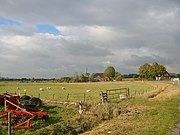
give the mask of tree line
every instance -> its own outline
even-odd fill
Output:
[[[101,81],[122,81],[123,78],[137,78],[137,80],[145,79],[148,80],[154,80],[158,77],[162,79],[165,79],[165,75],[169,74],[168,73],[164,65],[159,64],[156,62],[155,62],[151,64],[147,63],[145,63],[139,66],[138,70],[138,74],[134,74],[122,75],[120,72],[116,71],[114,67],[112,66],[105,68],[104,72],[98,74],[101,79],[102,79]],[[64,77],[58,78],[46,79],[40,78],[42,79],[34,78],[31,79],[27,78],[17,79],[1,78],[0,81],[12,81],[31,82],[44,82],[48,81],[55,82],[65,82],[69,83],[78,82],[93,82],[100,81],[100,80],[97,79],[97,73],[91,73],[93,74],[87,73],[77,73],[77,72],[71,77]],[[180,78],[180,74],[176,74],[176,78]]]
[[[158,77],[162,79],[160,80],[167,79],[166,77],[169,73],[167,71],[165,66],[160,64],[156,62],[155,62],[151,64],[147,63],[145,63],[139,66],[138,70],[138,74],[121,75],[121,73],[116,71],[114,67],[112,66],[107,67],[104,71],[103,74],[103,81],[122,81],[123,78],[138,78],[139,80],[141,79],[152,80],[156,80],[157,76]],[[94,75],[95,75],[95,73],[90,75],[91,74],[78,74],[76,73],[73,77],[69,78],[69,81],[72,82],[86,82],[90,81],[93,82],[97,81]],[[176,74],[176,77],[180,78],[180,74]]]

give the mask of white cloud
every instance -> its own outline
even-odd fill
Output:
[[[180,60],[179,51],[180,48],[179,43],[180,26],[179,25],[180,6],[179,1],[160,0],[144,1],[120,0],[114,0],[110,1],[98,0],[69,1],[57,0],[50,1],[38,0],[25,1],[21,0],[14,2],[11,0],[2,0],[0,3],[0,17],[14,19],[24,24],[20,27],[0,26],[0,56],[1,62],[0,71],[4,76],[15,77],[50,77],[67,75],[71,75],[75,72],[83,72],[87,66],[91,72],[102,72],[106,66],[110,65],[114,66],[120,73],[132,73],[137,72],[138,65],[144,62],[149,62],[158,61],[158,62],[166,65],[171,72],[180,72],[179,67]],[[62,35],[57,35],[46,33],[37,33],[36,24],[49,24],[60,31]]]

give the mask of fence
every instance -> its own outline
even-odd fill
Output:
[[[86,102],[86,94],[84,93],[81,93],[77,94],[67,94],[67,102],[72,101],[79,101]]]
[[[40,99],[53,100],[68,102],[80,102],[78,101],[87,102],[98,102],[99,100],[98,93],[97,91],[97,95],[94,95],[96,94],[90,92],[82,93],[64,93],[61,95],[53,93],[49,93],[47,94],[44,92],[39,92],[32,94],[29,95],[27,91],[25,91],[20,95],[26,95],[26,94],[32,97],[39,97]],[[121,99],[129,97],[134,97],[134,96],[143,94],[151,90],[147,89],[143,89],[138,87],[136,88],[131,88],[131,91],[127,88],[112,89],[106,90],[103,93],[101,90],[100,94],[100,98],[101,102],[103,102]]]
[[[130,96],[129,89],[130,88],[121,88],[119,89],[114,89],[106,90],[106,92],[100,92],[101,102],[109,102],[109,101],[121,99],[126,98]]]

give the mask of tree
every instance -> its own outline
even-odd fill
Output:
[[[115,72],[115,80],[118,81],[122,81],[122,76],[119,72]]]
[[[89,80],[91,82],[96,82],[95,78],[94,77],[95,73],[94,73],[90,75]]]
[[[180,78],[180,74],[175,75],[178,77],[176,78]]]
[[[164,66],[159,64],[156,62],[154,63],[151,64],[151,65],[147,63],[144,64],[139,67],[139,75],[141,78],[145,78],[150,80],[154,80],[156,77],[160,77],[162,76],[167,72],[165,67]]]
[[[74,82],[79,82],[79,76],[77,72],[75,72],[75,74],[71,77],[71,81]]]
[[[110,66],[106,68],[104,72],[104,76],[109,78],[109,79],[113,80],[115,76],[115,71],[114,67]]]
[[[156,77],[160,77],[164,75],[166,72],[166,68],[162,65],[160,65],[156,62],[152,64],[151,67],[151,71],[150,69],[151,73],[151,77],[155,79]]]
[[[79,81],[82,82],[88,82],[89,80],[89,78],[83,74],[79,75]]]
[[[79,75],[77,71],[71,78],[71,82],[88,82],[89,81],[89,77],[87,76],[85,75],[87,74],[79,73]]]
[[[33,77],[31,80],[31,82],[35,82],[37,80]]]
[[[150,76],[150,71],[151,65],[147,63],[144,64],[139,67],[139,76],[142,78],[146,78],[147,80]]]

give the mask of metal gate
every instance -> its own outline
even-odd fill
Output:
[[[101,102],[108,102],[114,100],[122,99],[127,98],[130,96],[129,89],[130,88],[122,88],[118,89],[114,89],[106,90],[106,92],[100,92],[101,100]]]

